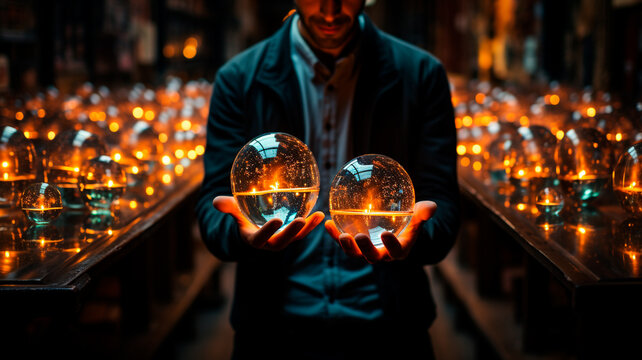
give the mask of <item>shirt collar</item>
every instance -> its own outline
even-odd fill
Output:
[[[356,57],[359,48],[360,40],[352,51],[343,57],[336,60],[334,73],[331,73],[329,69],[321,62],[305,40],[300,32],[298,27],[299,15],[295,14],[292,20],[290,35],[293,49],[303,60],[306,65],[314,71],[314,76],[313,81],[318,82],[337,82],[337,79],[346,79],[356,72]],[[361,30],[363,30],[365,20],[361,14],[358,19]]]

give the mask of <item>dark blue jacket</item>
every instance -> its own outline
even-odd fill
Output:
[[[385,262],[374,265],[386,321],[425,328],[434,320],[435,310],[424,265],[438,263],[452,248],[459,224],[459,197],[456,173],[456,136],[449,84],[443,66],[429,53],[382,32],[367,17],[358,59],[361,63],[352,112],[352,157],[368,153],[383,154],[395,159],[407,170],[415,186],[416,200],[433,200],[439,205],[435,215],[425,223],[409,257],[402,261]],[[236,287],[231,319],[234,329],[257,329],[279,321],[283,309],[285,277],[282,266],[289,249],[276,253],[254,249],[240,240],[237,224],[232,216],[218,212],[211,204],[216,195],[231,195],[230,171],[234,158],[242,146],[254,137],[267,132],[287,132],[303,140],[304,132],[300,90],[290,56],[290,18],[274,35],[238,55],[219,69],[215,80],[207,128],[207,144],[204,158],[205,174],[197,209],[202,237],[210,251],[222,261],[237,261]]]

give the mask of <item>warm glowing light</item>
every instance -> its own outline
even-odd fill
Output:
[[[9,258],[10,256],[10,252],[9,251],[5,251],[5,254],[4,252],[5,257]]]
[[[510,165],[510,161],[509,159],[505,159],[503,162],[503,164],[506,168],[507,167]]]
[[[535,168],[535,172],[537,173],[541,173],[542,169],[541,166],[537,165]]]
[[[589,107],[586,111],[587,116],[592,117],[594,117],[596,114],[596,109],[593,107]]]
[[[5,172],[3,175],[3,179],[6,180],[8,180],[8,173]]]
[[[479,171],[482,169],[482,165],[481,162],[477,161],[476,160],[473,164],[473,168],[475,171]]]
[[[107,235],[112,235],[113,233],[112,229],[108,229],[107,233],[109,234]]]
[[[47,135],[47,137],[49,140],[53,140],[55,138],[56,134],[54,131],[49,131]]]
[[[275,190],[279,189],[279,185],[278,181],[273,185],[268,186],[273,190]]]
[[[460,117],[456,117],[455,119],[455,123],[456,129],[458,129],[462,127],[462,119]]]
[[[121,160],[121,154],[117,152],[117,154],[116,152],[113,156],[114,161],[118,162],[119,161]]]
[[[472,125],[473,124],[473,120],[472,117],[468,116],[464,116],[462,119],[462,122],[464,126],[468,127]]]
[[[466,146],[464,145],[458,145],[456,149],[458,155],[462,155],[466,154]]]
[[[583,227],[578,227],[578,231],[583,234],[587,233],[586,232],[586,229]]]
[[[581,170],[578,174],[578,178],[581,179],[586,175],[586,171],[585,170]]]
[[[19,121],[24,119],[24,114],[22,112],[18,111],[19,112],[16,112],[15,116],[16,120],[18,120]]]
[[[553,105],[558,105],[560,101],[560,99],[558,95],[554,94],[550,96],[550,104]]]
[[[158,137],[160,142],[162,143],[166,143],[168,141],[168,137],[167,134],[163,133],[160,133]]]
[[[161,181],[165,184],[169,184],[171,182],[172,178],[170,174],[164,174],[162,177]]]
[[[521,169],[518,171],[518,175],[521,177],[523,177],[525,173],[526,172],[522,169]]]
[[[30,139],[30,137],[31,135],[29,131],[25,131],[24,134],[25,138]]]
[[[192,160],[196,159],[197,158],[197,154],[195,150],[189,150],[187,154],[187,157]]]
[[[149,121],[153,120],[155,117],[155,115],[154,111],[150,110],[146,110],[144,114],[144,118]]]
[[[146,194],[150,196],[154,194],[154,188],[150,186],[147,186],[145,190]]]
[[[620,141],[622,140],[622,135],[621,133],[617,133],[615,136],[615,140],[619,142]]]
[[[181,130],[182,128],[185,132],[186,131],[190,130],[192,125],[190,121],[188,120],[183,120],[181,123]]]
[[[175,152],[175,157],[179,159],[183,158],[185,155],[184,151],[181,149],[177,149]]]
[[[205,151],[205,147],[202,145],[197,145],[195,148],[195,150],[198,156],[199,155],[203,155]]]
[[[108,187],[113,187],[114,184],[112,180],[109,180],[107,184]]]
[[[109,125],[109,130],[112,132],[117,132],[119,129],[119,124],[115,122],[111,122]]]
[[[529,124],[529,118],[526,116],[524,115],[520,117],[519,121],[521,126],[528,126]]]
[[[46,115],[46,111],[43,109],[39,109],[37,112],[37,116],[40,118],[44,118]]]
[[[486,97],[483,93],[477,93],[475,96],[475,101],[479,104],[483,104]]]
[[[517,209],[521,211],[525,210],[526,209],[526,205],[522,203],[521,203],[517,205]]]
[[[184,167],[181,165],[179,164],[175,166],[174,170],[177,176],[181,176],[182,175],[184,171]]]
[[[135,156],[136,158],[141,159],[142,159],[144,155],[142,151],[136,151]]]
[[[191,59],[195,57],[197,53],[197,49],[196,47],[191,45],[188,45],[184,47],[183,52],[183,56],[188,59]]]
[[[139,168],[137,166],[133,166],[131,169],[132,173],[134,174],[138,174],[139,172]]]
[[[44,210],[44,208],[45,210],[44,205],[40,205],[40,210]]]
[[[635,181],[633,182],[629,185],[630,188],[634,188],[636,186],[636,182]]]
[[[130,200],[129,207],[132,209],[136,209],[138,205],[137,201],[133,200],[131,202]]]
[[[184,43],[185,46],[190,46],[197,47],[198,45],[198,40],[194,37],[192,36],[187,38]]]
[[[163,55],[167,58],[171,58],[175,56],[175,49],[173,45],[169,44],[168,44],[163,47]]]
[[[462,166],[467,167],[470,163],[470,159],[467,157],[463,157],[460,162]]]
[[[78,173],[80,169],[78,168],[80,167],[75,167],[74,170],[75,173]]]
[[[136,107],[132,110],[132,114],[136,119],[140,119],[142,118],[144,114],[144,110],[140,107]]]
[[[474,144],[472,147],[472,152],[475,154],[480,154],[482,150],[481,146],[478,144]]]
[[[562,130],[558,130],[556,133],[556,137],[558,140],[562,140],[564,137],[564,131]]]
[[[7,168],[9,164],[7,161],[3,161],[2,163],[2,167],[5,168]]]
[[[168,155],[164,155],[161,160],[162,164],[167,165],[171,163],[171,159]]]
[[[75,252],[78,253],[82,250],[78,247],[76,249],[75,247]]]

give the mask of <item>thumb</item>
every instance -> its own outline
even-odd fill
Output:
[[[416,217],[418,221],[426,221],[432,217],[435,212],[437,208],[437,205],[434,201],[420,201],[415,204],[414,208],[414,212]]]
[[[214,198],[212,203],[215,208],[219,211],[230,214],[236,217],[240,214],[240,210],[234,197],[230,196],[218,196]]]

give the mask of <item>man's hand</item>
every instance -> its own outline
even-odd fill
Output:
[[[237,221],[242,239],[251,246],[260,249],[272,251],[281,251],[291,243],[304,237],[318,225],[324,218],[324,214],[318,211],[305,218],[299,217],[295,219],[280,232],[275,234],[278,229],[283,225],[281,219],[273,219],[269,221],[260,228],[247,220],[240,210],[234,197],[230,196],[217,196],[213,201],[213,205],[217,210],[232,215]]]
[[[349,234],[340,232],[332,220],[325,221],[325,226],[327,231],[337,242],[348,256],[365,258],[370,263],[375,263],[381,261],[401,260],[407,257],[416,240],[421,224],[431,218],[437,207],[436,203],[429,201],[420,201],[415,204],[412,218],[407,226],[398,238],[392,233],[387,231],[382,233],[381,237],[384,247],[375,247],[372,243],[368,235],[360,233],[353,236]]]

